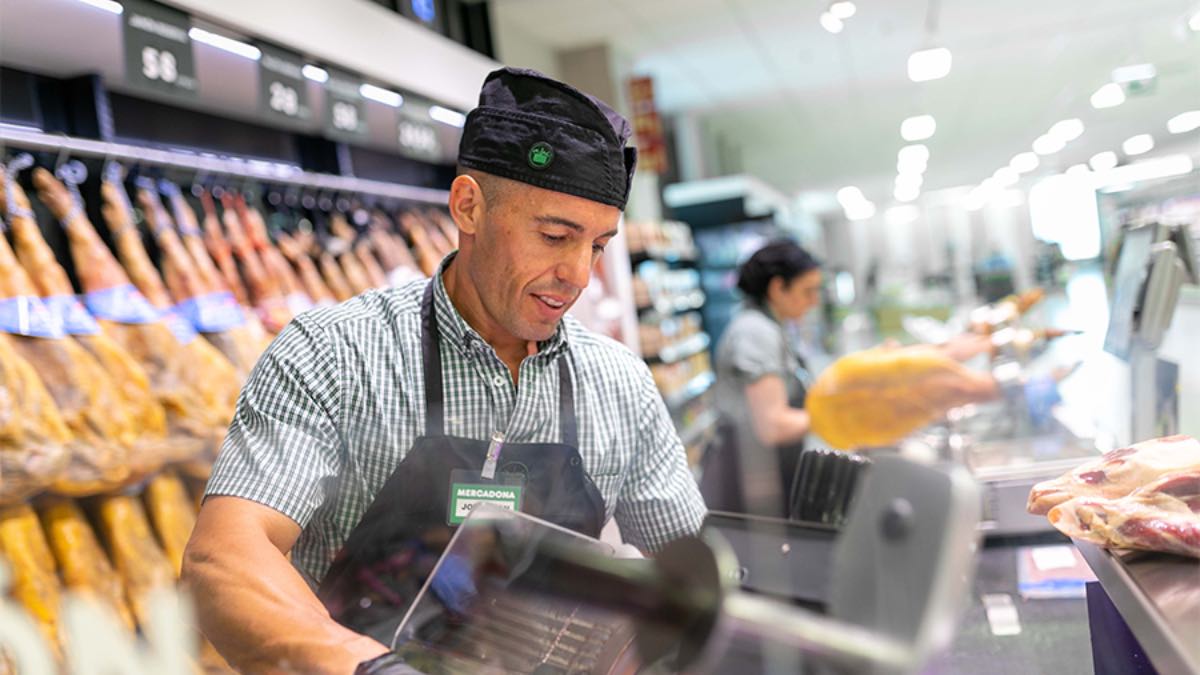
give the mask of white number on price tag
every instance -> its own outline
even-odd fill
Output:
[[[357,107],[353,104],[342,102],[335,102],[332,107],[333,126],[338,129],[346,131],[357,131],[359,123]]]
[[[177,59],[171,52],[151,47],[144,47],[141,52],[142,60],[142,73],[148,80],[158,80],[170,84],[175,83],[178,78]]]
[[[438,142],[435,133],[431,128],[406,122],[402,122],[399,127],[399,140],[401,145],[419,152],[431,153],[438,151]]]
[[[280,82],[271,82],[269,86],[269,100],[268,104],[271,109],[288,116],[294,117],[298,115],[299,111],[299,101],[298,92],[293,88]]]

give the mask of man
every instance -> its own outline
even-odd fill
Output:
[[[352,586],[395,541],[419,542],[409,552],[442,546],[455,516],[447,502],[460,479],[484,486],[517,482],[524,485],[522,510],[593,536],[609,517],[615,517],[626,541],[651,554],[670,540],[698,531],[705,510],[674,429],[646,366],[621,345],[590,333],[565,314],[584,289],[600,252],[615,235],[636,162],[628,123],[603,103],[532,71],[505,69],[490,74],[464,128],[459,157],[460,171],[450,190],[449,210],[460,231],[460,250],[445,260],[433,280],[365,294],[335,307],[297,316],[265,353],[246,384],[185,557],[184,576],[194,594],[201,628],[232,665],[247,672],[377,673],[397,667],[383,642],[342,625],[370,627],[379,617],[360,613],[380,597]]]

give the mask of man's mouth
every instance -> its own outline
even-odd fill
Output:
[[[566,300],[558,297],[539,294],[533,294],[535,298],[553,310],[559,310],[564,308],[567,304]]]

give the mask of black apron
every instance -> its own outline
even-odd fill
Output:
[[[702,458],[700,489],[709,510],[744,513],[749,511],[741,459],[742,448],[749,453],[761,445],[754,434],[749,419],[735,420],[723,416],[718,420],[716,431]],[[790,516],[795,489],[795,479],[801,455],[805,448],[805,442],[801,440],[793,443],[774,447],[779,474],[779,492],[778,509],[770,513],[755,514],[760,515],[786,518]],[[794,356],[799,364],[798,370],[785,376],[785,386],[788,391],[788,406],[797,409],[805,409],[807,389],[812,379],[804,359],[788,347],[788,340],[785,333],[784,345],[786,365],[788,355]]]
[[[561,443],[504,443],[496,465],[496,478],[493,482],[481,477],[490,442],[444,434],[444,403],[440,343],[434,308],[433,281],[427,286],[422,303],[422,347],[426,411],[426,433],[417,440],[381,489],[335,558],[317,593],[335,620],[353,630],[390,645],[397,627],[451,538],[456,525],[450,525],[451,489],[452,474],[461,478],[467,471],[476,483],[501,485],[523,482],[521,511],[588,536],[598,537],[604,524],[605,506],[599,490],[585,472],[577,445],[578,432],[569,364],[565,356],[558,357]]]

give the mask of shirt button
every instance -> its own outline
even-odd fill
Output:
[[[504,377],[500,375],[495,375],[491,383],[496,387],[502,387],[506,385],[506,381]]]

